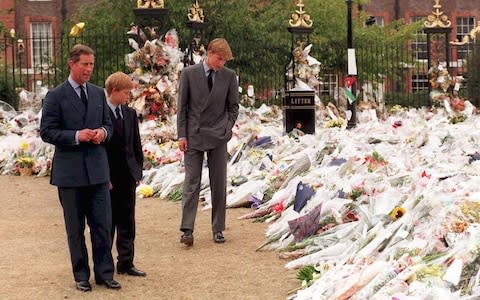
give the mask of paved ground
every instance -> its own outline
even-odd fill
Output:
[[[138,199],[137,206],[136,266],[148,273],[147,278],[135,278],[119,275],[115,277],[124,287],[119,291],[113,291],[94,285],[91,293],[83,294],[75,289],[71,271],[61,208],[58,201],[56,189],[48,183],[49,178],[0,176],[1,195],[0,200],[0,299],[273,299],[285,299],[289,291],[297,287],[296,272],[284,269],[286,261],[280,260],[275,252],[257,252],[253,251],[264,241],[265,225],[235,218],[251,210],[247,209],[232,209],[227,211],[226,243],[221,245],[212,243],[210,227],[210,210],[198,212],[194,247],[188,250],[180,244],[178,227],[180,212],[180,204],[157,199]]]

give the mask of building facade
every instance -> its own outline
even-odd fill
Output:
[[[451,33],[452,41],[456,40],[461,41],[463,37],[477,26],[477,21],[480,21],[480,4],[478,0],[425,0],[421,1],[417,0],[372,0],[369,4],[360,8],[374,18],[377,25],[382,25],[401,18],[407,22],[414,22],[425,18],[434,11],[434,5],[438,2],[441,7],[440,10],[447,16],[451,22],[452,34]]]
[[[424,20],[435,12],[442,11],[451,23],[451,31],[449,34],[449,65],[453,76],[464,76],[466,72],[466,59],[471,50],[468,46],[459,45],[454,42],[460,42],[474,29],[480,24],[480,1],[476,0],[371,0],[368,5],[359,6],[359,10],[362,10],[366,15],[370,16],[369,20],[378,27],[400,19],[410,23]],[[427,46],[427,34],[423,31],[416,34],[415,40],[412,40],[410,45],[418,61],[427,61],[428,57]],[[414,92],[428,89],[428,77],[425,71],[425,74],[412,74],[405,79],[410,92]]]
[[[45,51],[52,47],[40,47],[51,44],[51,39],[61,35],[62,24],[79,6],[90,4],[96,2],[93,0],[2,0],[0,3],[0,23],[1,21],[9,32],[12,28],[16,33],[15,40],[21,39],[24,42],[28,40],[30,44],[23,46],[30,49],[32,57],[39,57],[43,55],[49,55],[49,53],[40,53],[38,49],[47,49]]]
[[[0,20],[6,28],[10,29],[15,27],[15,15],[14,10],[15,4],[15,0],[4,0],[0,1]]]
[[[6,29],[5,38],[3,41],[3,57],[0,57],[0,61],[6,62],[7,64],[16,66],[21,69],[23,73],[32,75],[29,79],[28,85],[34,88],[33,82],[38,79],[37,72],[33,69],[49,65],[53,61],[55,50],[55,40],[62,35],[62,23],[70,16],[81,6],[91,4],[96,0],[0,0],[0,21]]]

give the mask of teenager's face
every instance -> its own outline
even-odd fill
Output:
[[[119,105],[123,105],[127,103],[130,98],[130,89],[122,89],[124,90],[113,89],[110,96],[110,101],[112,104]]]
[[[224,65],[226,61],[223,57],[223,56],[217,53],[213,52],[208,52],[207,55],[207,64],[208,66],[216,71],[220,70]]]
[[[70,69],[70,73],[72,78],[76,83],[81,84],[85,83],[85,82],[89,81],[93,71],[94,65],[94,55],[90,54],[81,54],[79,59],[80,60],[76,62],[70,61],[68,62]]]

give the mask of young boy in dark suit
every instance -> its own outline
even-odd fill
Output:
[[[107,103],[109,107],[113,126],[113,135],[107,145],[107,152],[110,171],[110,192],[112,211],[112,248],[114,241],[114,233],[117,233],[115,242],[118,254],[117,261],[117,273],[135,276],[146,276],[146,273],[136,268],[133,262],[134,256],[135,222],[135,209],[136,187],[142,178],[143,160],[143,155],[136,111],[126,105],[130,96],[130,92],[134,85],[131,78],[123,72],[112,73],[106,80],[105,85],[107,96]]]

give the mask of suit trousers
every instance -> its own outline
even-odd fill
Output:
[[[194,230],[194,226],[198,205],[201,181],[202,169],[205,151],[207,154],[207,160],[209,172],[210,187],[211,191],[212,211],[211,222],[212,220],[212,232],[223,231],[225,228],[226,204],[227,148],[227,143],[223,143],[212,150],[202,151],[190,148],[184,153],[185,173],[185,178],[182,196],[182,218],[180,230]]]
[[[117,257],[117,269],[125,269],[133,267],[135,230],[135,199],[136,183],[128,170],[121,172],[112,172],[111,182],[113,187],[110,191],[112,207],[112,241],[115,241],[118,256]],[[116,230],[116,240],[113,238]]]
[[[85,229],[85,219],[86,219],[90,229],[95,278],[97,280],[109,280],[113,279],[113,261],[111,253],[111,210],[110,197],[107,184],[100,184],[81,187],[58,187],[59,198],[63,209],[68,242],[74,278],[76,282],[90,279],[90,273],[89,262],[84,233]]]

